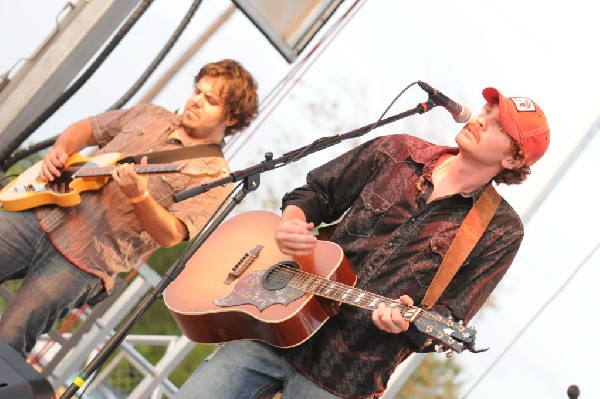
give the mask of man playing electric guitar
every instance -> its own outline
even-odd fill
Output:
[[[173,193],[228,175],[229,167],[222,154],[189,160],[199,170],[218,170],[208,177],[194,178],[179,174],[155,175],[149,176],[137,174],[135,164],[125,163],[115,167],[109,182],[98,190],[83,193],[79,205],[66,207],[50,205],[23,212],[0,212],[0,283],[12,279],[23,278],[23,284],[0,319],[0,338],[24,356],[32,350],[39,335],[49,330],[57,319],[65,316],[70,310],[111,291],[118,273],[129,271],[141,259],[159,246],[169,247],[194,236],[204,225],[208,218],[231,191],[231,187],[220,187],[180,203],[173,203]],[[216,144],[219,149],[224,142],[224,137],[245,129],[255,117],[258,109],[257,85],[250,73],[234,60],[223,60],[218,62],[206,64],[195,77],[194,91],[187,100],[183,114],[179,115],[153,104],[141,104],[126,110],[112,110],[75,123],[60,135],[41,163],[40,176],[52,186],[61,175],[61,170],[71,155],[88,146],[100,146],[95,156],[116,152],[124,157],[203,144]]]

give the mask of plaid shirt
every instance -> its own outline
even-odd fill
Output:
[[[101,278],[107,291],[111,289],[118,273],[130,271],[136,264],[159,246],[143,228],[132,206],[114,181],[110,181],[98,191],[83,191],[80,205],[68,208],[52,207],[41,207],[36,212],[38,219],[57,249],[76,266]],[[100,147],[92,156],[118,152],[124,157],[155,151],[170,150],[194,144],[170,140],[167,135],[179,125],[180,116],[156,105],[142,104],[127,110],[113,110],[90,118],[94,136]],[[231,170],[223,157],[203,157],[181,162],[189,164],[199,171],[207,171],[211,176],[192,177],[176,173],[148,176],[148,191],[157,202],[186,225],[190,238],[195,236],[221,202],[231,191],[231,184],[213,189],[175,204],[172,197],[174,193],[227,176]]]
[[[282,206],[293,204],[303,209],[308,219],[317,225],[323,222],[332,223],[344,215],[331,240],[340,245],[357,275],[357,288],[391,298],[397,298],[405,294],[411,296],[418,306],[425,293],[462,222],[485,187],[471,193],[457,194],[426,203],[433,188],[431,181],[432,170],[441,154],[458,152],[458,148],[438,146],[408,135],[393,135],[374,139],[310,172],[305,185],[285,195]],[[371,320],[371,312],[343,304],[340,313],[330,319],[307,341],[296,347],[282,350],[296,367],[318,384],[341,397],[364,398],[381,395],[393,370],[414,351],[427,352],[433,349],[425,346],[426,337],[412,325],[406,333],[391,334],[378,329]],[[522,241],[523,227],[520,219],[507,201],[503,200],[482,237],[440,298],[433,310],[443,315],[468,322],[481,307],[510,266]]]

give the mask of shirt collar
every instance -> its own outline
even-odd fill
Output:
[[[410,157],[417,163],[423,165],[422,176],[426,176],[429,181],[434,168],[439,157],[445,154],[457,155],[459,151],[458,147],[433,145],[420,148],[410,148],[409,151]],[[471,192],[464,192],[459,194],[465,198],[469,198],[474,202],[481,196],[484,191],[492,182],[492,180],[483,186]]]
[[[459,152],[458,147],[431,145],[432,146],[418,147],[413,147],[409,148],[409,154],[413,161],[423,165],[423,175],[430,177],[437,160],[441,155],[446,154],[456,155]]]

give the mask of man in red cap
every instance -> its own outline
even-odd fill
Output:
[[[330,240],[340,245],[357,276],[356,288],[388,298],[397,298],[405,305],[421,306],[426,292],[467,214],[493,183],[518,184],[526,179],[532,165],[542,157],[549,145],[549,128],[543,112],[535,102],[525,97],[505,97],[496,88],[486,88],[483,92],[486,103],[480,113],[466,124],[456,136],[457,147],[440,146],[405,134],[378,137],[311,171],[307,177],[307,184],[286,194],[283,199],[283,214],[276,231],[276,242],[283,253],[299,256],[311,255],[317,240],[310,232],[321,223],[331,223],[341,218]],[[280,349],[255,341],[241,341],[223,345],[180,390],[178,398],[258,398],[283,389],[284,397],[320,399],[381,397],[394,368],[414,352],[428,352],[434,350],[427,335],[403,317],[400,309],[379,304],[373,312],[345,305],[306,341],[292,348]],[[432,310],[453,320],[468,323],[481,307],[507,271],[517,253],[523,238],[523,225],[518,215],[506,201],[500,198],[500,203],[480,238],[436,302]]]

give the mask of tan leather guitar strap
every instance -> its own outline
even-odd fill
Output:
[[[421,304],[424,309],[431,309],[474,247],[482,235],[493,216],[502,199],[492,185],[490,184],[477,201],[461,225],[442,262],[437,272],[427,290]]]

